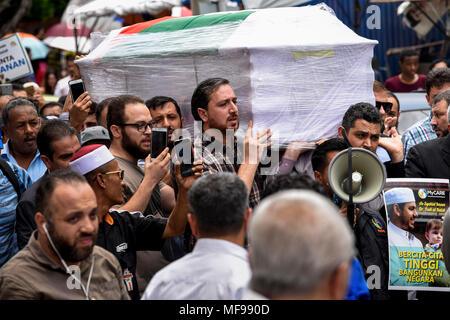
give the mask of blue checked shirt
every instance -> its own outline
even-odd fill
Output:
[[[430,140],[437,138],[437,136],[430,123],[432,117],[432,113],[430,112],[429,116],[423,120],[419,121],[409,128],[402,136],[402,140],[404,147],[404,162],[406,163],[407,154],[412,147],[417,144]]]
[[[194,146],[201,146],[203,165],[204,168],[203,175],[214,174],[220,172],[226,172],[237,173],[239,169],[238,159],[242,159],[242,154],[238,145],[237,140],[235,137],[233,149],[220,143],[222,150],[212,149],[211,145],[208,149],[208,147],[212,141],[204,138],[201,142],[198,137],[195,141]],[[256,171],[252,187],[249,197],[249,205],[252,209],[259,203],[261,196],[261,192],[264,182],[263,176],[262,176]]]
[[[5,175],[0,170],[0,267],[5,263],[18,251],[17,238],[15,230],[16,212],[16,207],[18,203],[18,196],[13,186]],[[33,184],[30,177],[24,169],[14,164],[8,162],[12,170],[18,178],[20,188],[22,193]]]

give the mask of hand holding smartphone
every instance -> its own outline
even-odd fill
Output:
[[[181,177],[187,177],[195,174],[192,170],[194,167],[194,155],[192,147],[191,140],[187,138],[185,139],[179,139],[174,142],[175,154],[180,162]],[[189,156],[190,153],[190,158]]]
[[[167,147],[168,143],[168,130],[169,129],[165,128],[154,127],[151,131],[152,131],[151,142],[151,159],[154,159],[159,156],[163,150]]]
[[[81,79],[75,79],[77,80],[73,80],[69,81],[69,86],[72,98],[72,103],[74,103],[80,95],[84,93],[86,91],[83,80]]]

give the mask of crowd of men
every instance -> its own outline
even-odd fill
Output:
[[[243,141],[226,138],[238,130],[240,123],[238,101],[230,81],[222,78],[210,78],[201,82],[193,93],[191,101],[192,117],[202,125],[202,134],[191,141],[181,155],[174,143],[185,124],[179,105],[172,97],[156,96],[146,101],[134,95],[113,96],[95,103],[86,91],[73,102],[67,85],[57,89],[68,94],[58,103],[46,103],[37,96],[30,97],[16,84],[13,96],[0,96],[3,147],[0,159],[1,174],[0,243],[0,299],[199,299],[336,299],[375,300],[436,298],[432,295],[388,290],[389,265],[387,233],[394,227],[408,232],[414,228],[414,215],[407,224],[388,224],[382,193],[372,201],[356,206],[352,223],[347,222],[347,203],[336,195],[328,180],[329,165],[336,155],[349,147],[363,148],[377,155],[385,167],[388,178],[450,178],[450,68],[438,65],[424,77],[416,77],[413,71],[387,82],[391,87],[405,87],[405,81],[424,82],[427,100],[431,108],[430,116],[399,135],[400,104],[395,94],[376,80],[373,89],[376,103],[360,102],[348,107],[334,138],[319,140],[310,152],[295,141],[282,150],[276,175],[262,175],[260,162],[265,149],[272,147],[270,128],[253,133],[253,123],[249,121]],[[152,128],[167,128],[169,143],[159,155],[152,155]],[[367,284],[374,265],[380,270],[378,285]],[[400,62],[405,65],[414,64],[416,55],[405,54]],[[192,152],[194,162],[185,167],[186,159]],[[399,220],[406,219],[398,209],[395,217]],[[69,77],[81,77],[75,70]]]

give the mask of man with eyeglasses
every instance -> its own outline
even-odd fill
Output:
[[[438,136],[432,126],[431,121],[433,116],[432,111],[425,119],[421,120],[406,130],[403,134],[402,139],[404,146],[404,159],[406,163],[409,158],[407,156],[410,149],[414,146],[423,142],[436,139]],[[450,68],[438,68],[431,71],[427,74],[426,85],[426,94],[425,96],[430,107],[432,106],[432,102],[436,96],[440,93],[450,89]]]
[[[141,212],[132,212],[132,207],[129,202],[117,209],[113,207],[123,202],[122,190],[125,186],[124,177],[124,170],[120,168],[117,160],[104,145],[96,144],[80,148],[71,159],[70,165],[71,169],[85,176],[88,182],[94,191],[97,201],[97,214],[99,222],[99,228],[97,240],[97,244],[114,254],[121,264],[124,281],[131,299],[140,299],[138,283],[136,276],[137,256],[137,251],[144,250],[150,250],[159,251],[164,246],[165,239],[183,234],[187,222],[188,204],[187,192],[191,185],[201,174],[202,170],[201,166],[196,166],[194,175],[187,178],[181,178],[180,167],[176,165],[176,174],[179,191],[177,204],[170,216],[166,219],[149,215],[144,217]]]
[[[32,102],[24,98],[16,98],[9,101],[2,112],[2,120],[5,134],[9,139],[2,150],[1,155],[3,159],[21,167],[27,171],[34,183],[36,181],[43,176],[47,169],[40,157],[40,153],[37,147],[37,135],[41,126],[41,121],[35,106]]]
[[[414,146],[409,150],[408,157],[405,168],[407,177],[428,178],[441,178],[446,179],[450,177],[450,139],[449,130],[450,110],[449,106],[450,102],[450,89],[437,95],[432,102],[432,112],[433,116],[431,122],[439,138],[421,143]]]
[[[144,216],[152,215],[158,217],[167,217],[176,205],[173,188],[163,183],[162,179],[167,175],[170,162],[170,154],[167,147],[155,160],[151,161],[149,154],[151,149],[151,130],[153,123],[150,112],[142,99],[132,95],[122,95],[114,98],[109,102],[107,116],[107,125],[111,141],[110,151],[118,162],[119,166],[124,172],[124,180],[125,184],[123,194],[124,204],[131,200],[135,202],[133,211],[141,211]],[[138,257],[138,267],[137,276],[143,291],[154,274],[167,264],[171,258],[168,254],[171,249],[167,243],[162,252],[139,252]],[[138,164],[139,159],[145,159],[145,164],[143,169]]]

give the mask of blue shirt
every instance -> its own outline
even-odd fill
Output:
[[[370,300],[370,295],[361,265],[358,259],[354,257],[351,267],[351,274],[350,281],[347,293],[345,300]]]
[[[15,231],[15,221],[16,219],[15,210],[18,203],[18,196],[13,186],[0,169],[0,250],[0,267],[14,255],[18,251],[17,238]],[[33,183],[30,177],[24,169],[14,164],[8,162],[18,179],[20,188],[22,193]]]
[[[36,181],[44,175],[47,170],[47,168],[44,163],[41,159],[39,150],[37,149],[36,155],[35,156],[29,166],[27,172],[28,174],[31,178],[34,183]],[[13,156],[11,154],[9,150],[9,139],[8,142],[4,145],[4,149],[2,149],[1,155],[3,159],[18,166],[19,166],[17,162]]]
[[[419,121],[405,131],[405,132],[402,136],[402,140],[404,147],[404,161],[406,164],[407,155],[409,151],[414,145],[430,140],[436,139],[437,136],[430,123],[432,117],[432,113],[430,112],[429,116],[424,119]]]

